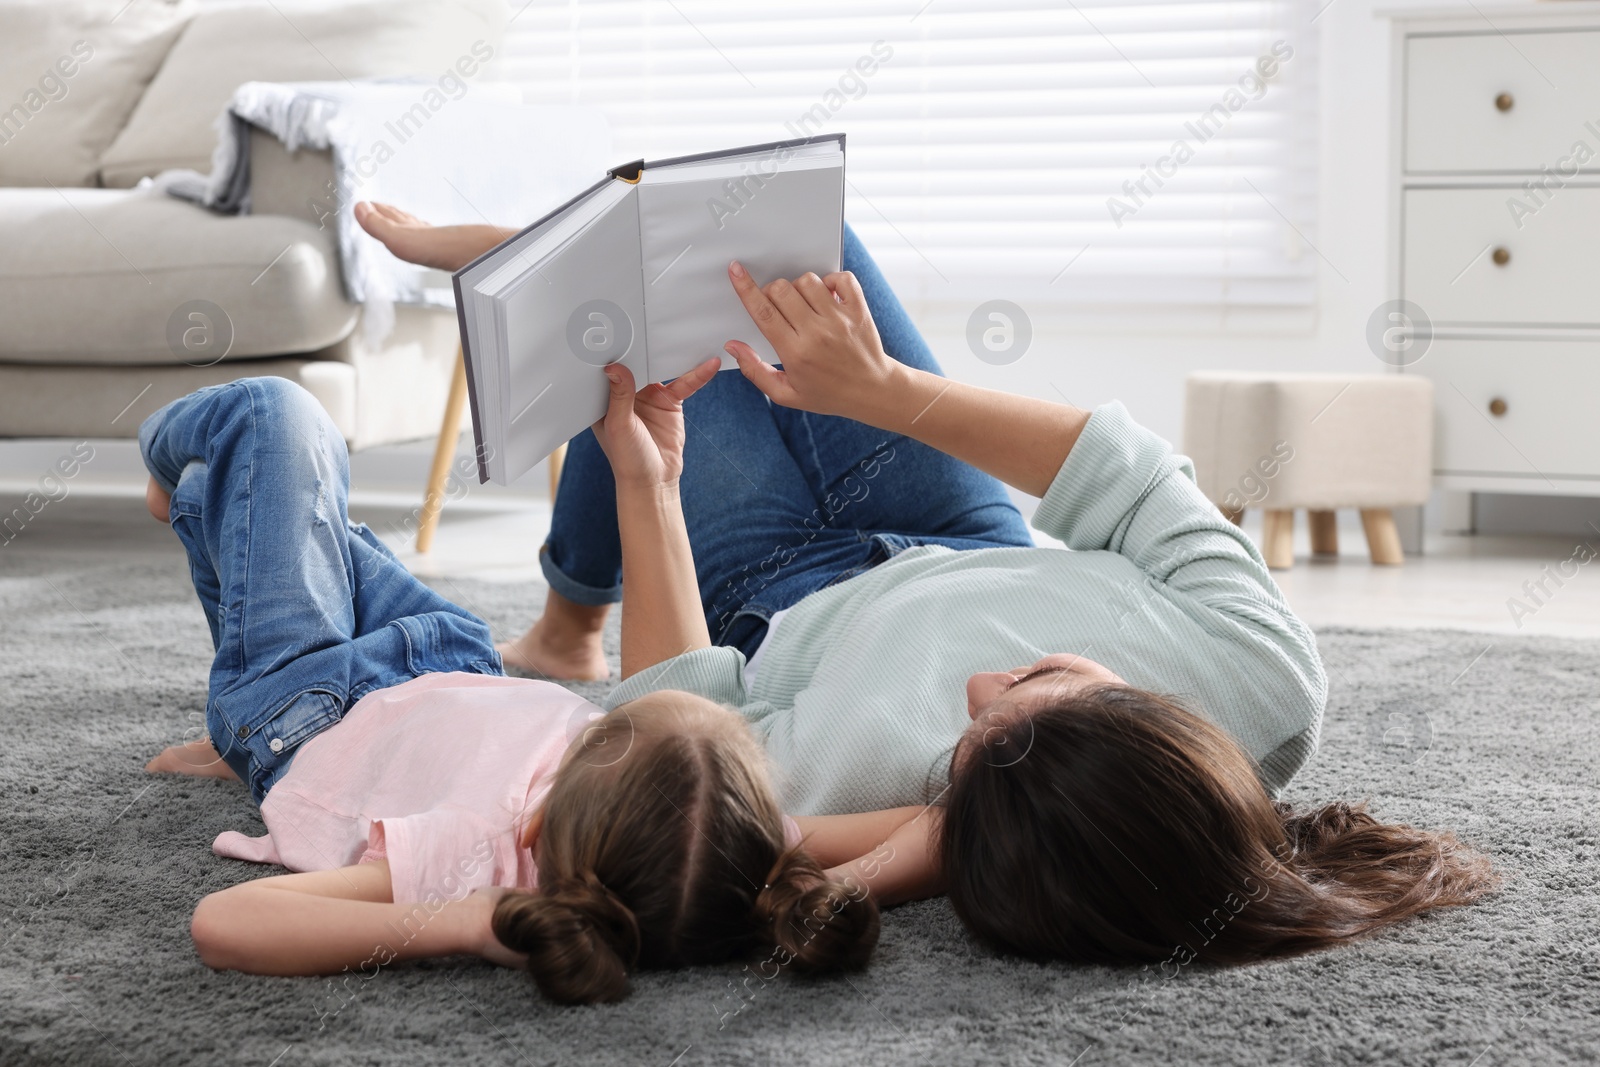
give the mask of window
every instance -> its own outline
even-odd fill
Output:
[[[1306,7],[1287,0],[1055,0],[765,1],[739,5],[717,0],[533,0],[513,21],[501,74],[520,83],[530,103],[580,103],[600,107],[611,120],[618,162],[838,130],[848,133],[847,216],[906,298],[925,301],[1024,297],[1067,305],[1204,308],[1308,308],[1315,293],[1315,51]]]

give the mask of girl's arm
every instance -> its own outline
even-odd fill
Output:
[[[623,584],[629,595],[623,600],[621,631],[621,676],[624,680],[645,669],[692,650],[709,647],[711,643],[700,601],[700,595],[677,487],[639,488],[627,486],[618,480],[617,511],[622,549]]]
[[[791,282],[779,278],[761,289],[737,263],[729,269],[733,285],[757,327],[775,349],[783,370],[767,365],[744,342],[730,341],[726,347],[748,379],[777,404],[818,413],[839,415],[917,440],[966,462],[1033,496],[1044,496],[1088,420],[1089,412],[1075,407],[972,386],[906,366],[885,354],[860,285],[850,272],[833,273],[824,280],[811,273]]]
[[[629,592],[623,603],[621,665],[623,678],[687,652],[711,646],[678,490],[685,433],[681,403],[717,374],[719,361],[713,359],[666,385],[651,385],[636,392],[630,369],[616,364],[605,369],[611,384],[608,412],[593,429],[613,468],[617,489],[617,509],[622,552],[623,585]]]
[[[930,806],[900,808],[868,813],[836,816],[796,817],[807,850],[835,880],[864,885],[882,907],[944,893],[943,879],[935,860],[935,840],[940,827],[941,808]]]
[[[468,954],[515,966],[522,958],[498,943],[489,926],[497,894],[484,892],[440,905],[393,902],[389,867],[385,860],[332,870],[274,876],[236,885],[202,898],[191,921],[191,935],[202,961],[211,968],[270,975],[314,975],[373,969],[398,960]]]

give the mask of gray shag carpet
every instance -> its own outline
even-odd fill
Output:
[[[491,1064],[922,1063],[1489,1064],[1589,1062],[1600,1048],[1599,642],[1510,638],[1454,632],[1334,631],[1320,635],[1333,684],[1321,753],[1290,789],[1295,802],[1367,797],[1381,817],[1453,829],[1495,857],[1506,886],[1483,905],[1422,919],[1356,946],[1290,961],[1232,969],[1157,970],[1034,964],[999,958],[972,945],[942,900],[890,911],[875,962],[859,976],[812,982],[787,977],[736,985],[736,967],[641,975],[624,1004],[565,1010],[540,1001],[523,975],[460,959],[388,967],[372,978],[290,979],[211,973],[196,960],[186,932],[190,910],[203,894],[269,870],[212,856],[208,844],[223,829],[259,830],[259,815],[236,783],[144,776],[143,761],[201,721],[209,641],[175,542],[133,503],[67,501],[1,548],[0,891],[5,917],[0,962],[0,1064],[260,1064]],[[511,635],[542,603],[542,587],[444,581],[439,588]]]

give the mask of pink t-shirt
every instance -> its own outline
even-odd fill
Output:
[[[218,856],[281,865],[295,871],[332,869],[367,861],[388,859],[395,902],[461,900],[474,889],[492,886],[534,888],[537,876],[531,852],[519,845],[522,829],[548,791],[569,742],[604,711],[554,683],[460,672],[427,674],[361,698],[338,723],[304,743],[260,807],[268,833],[256,839],[231,830],[218,835],[212,849]],[[798,825],[785,816],[785,839],[790,848],[801,840]]]
[[[260,806],[268,834],[256,839],[231,831],[219,834],[212,848],[218,856],[282,865],[294,871],[331,869],[366,861],[388,859],[395,902],[459,899],[477,887],[534,887],[535,871],[531,854],[518,843],[521,830],[549,788],[569,741],[603,713],[599,707],[553,683],[467,673],[432,673],[367,695],[336,724],[306,742]]]

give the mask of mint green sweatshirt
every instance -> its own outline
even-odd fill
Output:
[[[1327,684],[1313,636],[1287,605],[1253,543],[1200,493],[1190,463],[1113,403],[1095,410],[1038,508],[1032,524],[1070,548],[1001,548],[961,551],[929,546],[911,549],[844,583],[813,593],[791,609],[769,639],[759,673],[747,685],[744,654],[726,647],[700,648],[624,680],[606,699],[608,709],[654,690],[683,689],[738,708],[776,763],[781,801],[792,814],[840,814],[924,803],[944,785],[949,753],[969,723],[964,684],[974,672],[1011,670],[1051,653],[1078,653],[1107,666],[1135,686],[1166,694],[1228,731],[1257,761],[1262,782],[1275,795],[1316,750]]]

